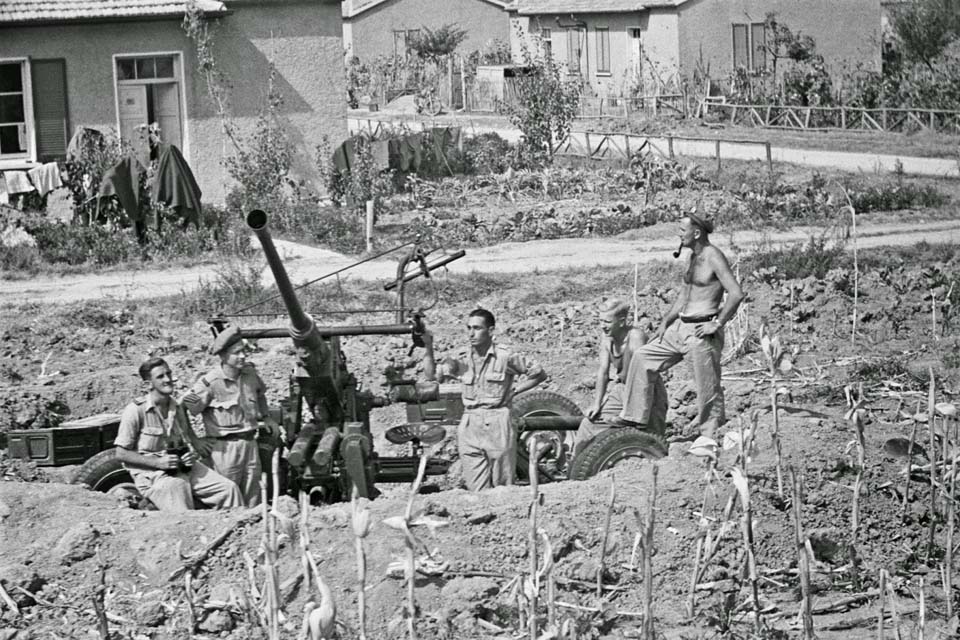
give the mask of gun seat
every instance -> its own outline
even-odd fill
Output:
[[[419,422],[417,423],[408,423],[396,426],[389,429],[385,432],[385,438],[391,443],[397,445],[405,444],[411,442],[418,442],[427,445],[435,444],[443,440],[446,435],[446,430],[440,425]]]

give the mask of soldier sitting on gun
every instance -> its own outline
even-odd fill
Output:
[[[210,445],[209,458],[214,469],[237,484],[248,507],[260,504],[261,466],[258,444],[256,440],[258,421],[264,422],[275,437],[280,437],[280,427],[269,414],[265,393],[265,386],[254,365],[246,361],[246,347],[237,326],[229,326],[216,337],[210,351],[220,357],[220,364],[199,378],[192,391],[184,396],[183,402],[193,415],[202,414],[206,435],[205,442]]]
[[[496,486],[513,484],[516,464],[518,435],[511,419],[509,406],[514,395],[534,388],[546,379],[546,374],[539,365],[531,363],[523,356],[494,343],[492,334],[496,321],[492,313],[484,309],[477,309],[469,313],[467,327],[472,348],[453,360],[445,360],[446,373],[458,379],[462,386],[462,397],[465,410],[458,429],[458,446],[464,479],[468,489],[475,491]],[[429,380],[436,379],[436,365],[433,348],[433,334],[425,329],[423,336],[425,350],[424,363],[425,376]],[[514,385],[514,380],[519,376],[525,376],[522,381]]]
[[[615,298],[604,301],[599,310],[599,318],[603,333],[600,344],[594,403],[589,408],[577,431],[574,452],[575,456],[595,437],[616,423],[623,408],[624,388],[632,383],[626,379],[634,353],[647,342],[646,332],[629,321],[630,306],[627,302]],[[662,406],[662,417],[657,423],[646,425],[646,429],[661,435],[664,431],[667,396],[662,380],[658,380],[655,401]],[[639,373],[635,367],[634,374]]]
[[[236,484],[216,472],[198,460],[198,453],[205,448],[190,427],[189,420],[181,405],[174,398],[174,381],[170,367],[162,358],[151,358],[139,366],[140,378],[149,383],[150,391],[144,396],[136,399],[125,407],[116,439],[117,457],[130,473],[138,490],[161,511],[181,511],[194,509],[194,497],[204,504],[216,508],[242,507],[242,497]]]

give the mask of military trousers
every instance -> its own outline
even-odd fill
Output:
[[[252,432],[239,435],[204,439],[212,445],[212,450],[207,460],[214,470],[237,485],[241,493],[244,505],[249,507],[260,504],[261,478],[261,465],[258,444]]]
[[[474,408],[465,410],[458,428],[458,445],[463,477],[468,489],[475,491],[514,483],[517,454],[517,434],[511,420],[509,408],[486,409]]]
[[[693,424],[697,426],[701,434],[713,437],[718,427],[725,422],[724,395],[721,380],[721,360],[724,342],[723,329],[710,336],[700,338],[696,336],[696,328],[704,323],[686,323],[678,320],[669,327],[661,340],[655,340],[643,346],[634,353],[626,379],[621,418],[644,425],[657,424],[665,419],[667,402],[657,402],[658,388],[662,388],[661,374],[686,358],[690,359],[697,396],[697,415]]]
[[[240,491],[235,483],[219,474],[205,464],[197,462],[188,470],[183,470],[174,475],[163,471],[141,475],[136,483],[142,495],[161,511],[184,511],[194,509],[194,498],[207,506],[218,509],[223,508],[231,508],[243,506],[243,501]]]

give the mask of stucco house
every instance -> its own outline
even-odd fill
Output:
[[[184,0],[6,0],[0,3],[0,171],[29,168],[41,162],[63,158],[71,135],[79,126],[118,131],[127,140],[134,138],[137,126],[158,122],[163,141],[179,146],[198,180],[207,202],[222,202],[230,182],[222,161],[232,153],[198,67],[194,45],[181,26],[185,12]],[[294,171],[307,180],[315,178],[314,151],[325,134],[336,143],[347,137],[340,6],[333,0],[195,0],[205,16],[217,22],[211,30],[216,63],[231,85],[228,111],[242,131],[250,131],[262,106],[271,61],[276,67],[275,83],[284,96],[282,115],[297,150]]]
[[[467,35],[459,50],[466,52],[484,49],[498,40],[505,44],[510,42],[510,17],[505,9],[512,0],[402,0],[343,0],[342,8],[344,44],[348,52],[365,62],[380,56],[405,56],[409,37],[423,28],[435,29],[448,24],[455,24],[466,31]]]
[[[881,0],[678,0],[518,0],[511,8],[515,36],[511,44],[515,58],[522,58],[522,49],[547,50],[585,80],[586,88],[600,95],[634,95],[677,86],[679,80],[691,78],[698,66],[715,78],[726,78],[737,66],[760,72],[771,64],[765,46],[767,35],[764,24],[767,13],[772,13],[793,31],[813,36],[828,65],[859,65],[879,71],[881,62]]]

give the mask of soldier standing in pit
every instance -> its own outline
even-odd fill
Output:
[[[476,491],[497,486],[513,484],[517,457],[517,433],[510,416],[510,403],[515,395],[534,388],[546,379],[546,374],[539,365],[531,363],[523,356],[496,344],[492,335],[496,320],[492,313],[484,309],[476,309],[469,314],[467,325],[471,348],[456,358],[445,360],[446,373],[460,381],[465,412],[458,427],[458,446],[464,480],[468,489]],[[433,348],[433,334],[425,329],[423,336],[425,350],[424,363],[425,376],[429,380],[436,380],[436,365]],[[522,380],[514,386],[515,378],[523,376]]]
[[[645,344],[648,337],[645,331],[631,323],[629,319],[630,305],[624,301],[615,298],[604,301],[599,310],[599,318],[603,333],[601,340],[594,399],[578,429],[574,448],[574,456],[578,453],[596,436],[617,423],[623,404],[624,387],[631,384],[625,379],[635,352]],[[645,428],[661,436],[665,429],[666,391],[662,381],[658,379],[654,401],[662,407],[662,412],[654,412],[659,422],[647,424]]]
[[[724,341],[723,327],[736,313],[744,294],[723,253],[708,240],[714,227],[711,221],[695,213],[688,213],[681,219],[680,230],[681,248],[691,248],[692,254],[678,298],[662,320],[653,341],[645,345],[634,354],[627,376],[632,383],[625,388],[624,408],[621,413],[620,424],[644,426],[661,420],[655,401],[655,389],[662,373],[689,356],[692,366],[697,395],[698,415],[691,428],[713,438],[717,428],[725,422],[723,389],[721,382],[721,358]]]
[[[149,392],[126,406],[122,414],[119,430],[114,443],[117,447],[117,457],[130,473],[138,490],[161,511],[181,511],[194,509],[194,498],[213,508],[230,508],[244,505],[237,485],[200,462],[198,458],[207,448],[193,432],[183,408],[174,398],[174,381],[170,367],[162,358],[151,358],[139,366],[139,376],[151,386]]]
[[[237,484],[247,506],[254,506],[260,503],[261,467],[258,444],[256,439],[259,421],[265,422],[275,437],[280,437],[280,426],[270,417],[265,394],[265,386],[252,363],[246,361],[246,347],[237,327],[230,325],[217,336],[210,351],[220,357],[220,364],[199,378],[192,391],[184,396],[183,402],[193,415],[202,414],[206,435],[205,441],[210,445],[209,459],[216,471]]]

